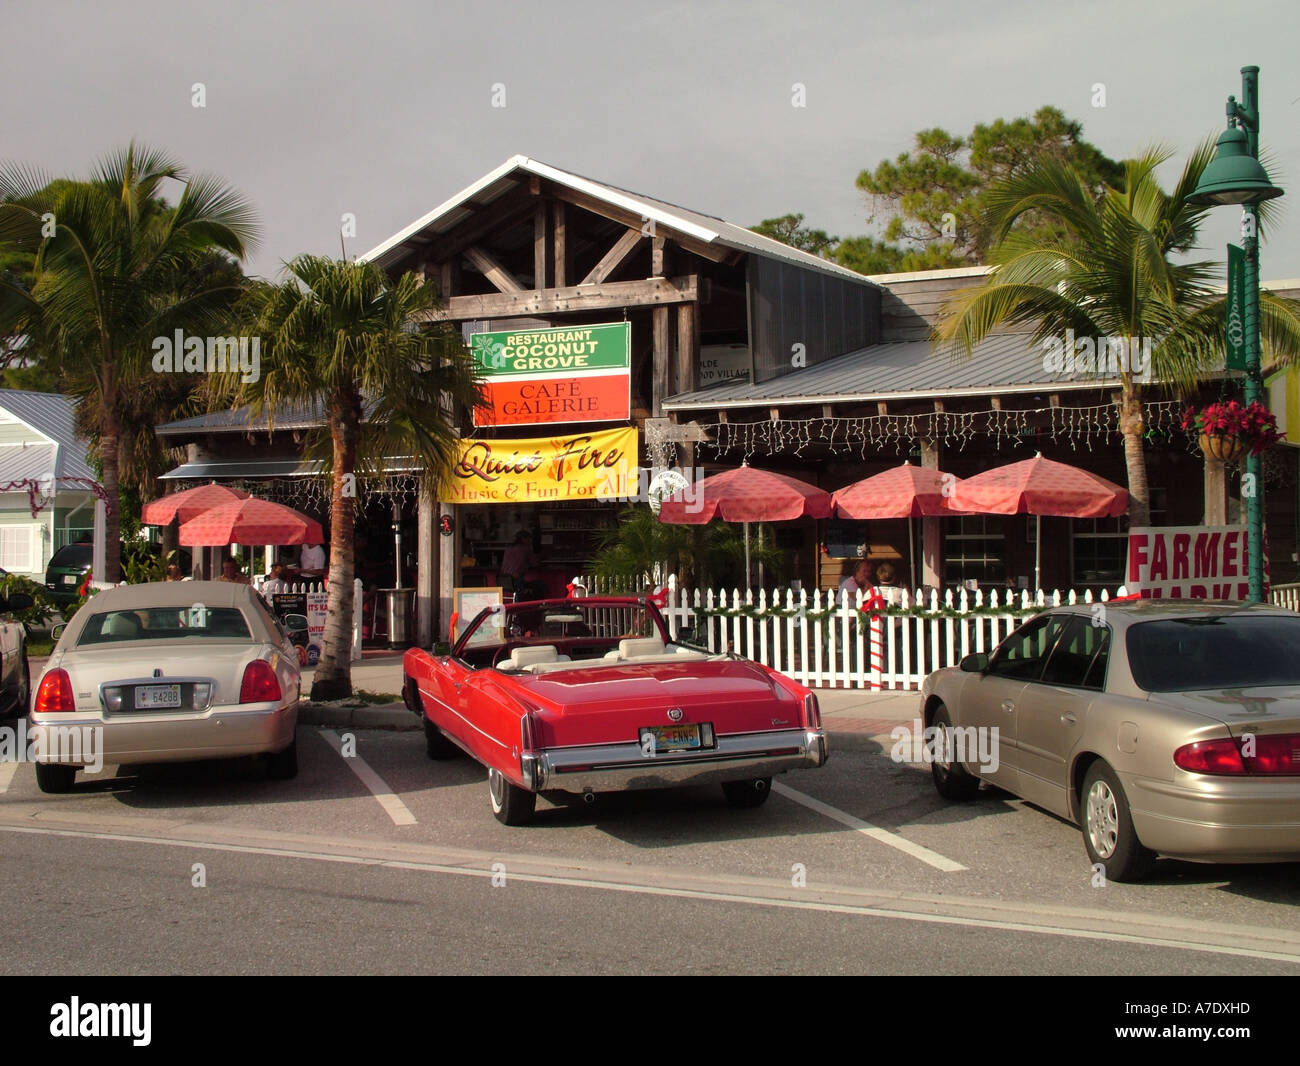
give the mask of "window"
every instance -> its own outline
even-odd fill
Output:
[[[981,585],[1001,586],[1005,583],[1006,571],[1003,520],[1001,516],[974,515],[949,519],[944,539],[944,584],[959,585],[970,579],[978,580]]]
[[[95,614],[89,619],[78,640],[78,646],[139,640],[199,638],[222,638],[248,642],[252,639],[247,623],[239,610],[234,608],[207,608],[196,604],[193,608],[177,607],[108,611]]]
[[[1044,668],[1041,679],[1043,683],[1100,690],[1104,686],[1105,668],[1109,648],[1110,630],[1106,625],[1093,625],[1091,617],[1075,616],[1071,619]]]
[[[1041,674],[1044,660],[1053,648],[1071,616],[1066,615],[1050,615],[1036,619],[1019,628],[998,647],[989,666],[989,673],[997,676],[1027,680],[1037,680]]]
[[[39,525],[25,524],[0,526],[0,568],[10,572],[33,573],[38,569],[37,552]]]
[[[1075,519],[1073,534],[1073,572],[1072,579],[1074,586],[1115,586],[1123,583],[1127,556],[1127,521],[1123,518],[1103,518],[1099,519]]]

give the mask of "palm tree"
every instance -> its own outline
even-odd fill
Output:
[[[1225,275],[1221,265],[1206,261],[1174,263],[1171,257],[1192,252],[1205,210],[1185,203],[1214,151],[1207,140],[1189,158],[1172,193],[1161,190],[1154,172],[1171,154],[1156,148],[1125,164],[1123,188],[1106,187],[1096,196],[1066,164],[1050,159],[1036,161],[989,190],[984,224],[990,230],[992,271],[985,285],[964,291],[947,304],[933,338],[953,355],[969,357],[974,346],[1000,324],[1032,325],[1035,345],[1060,345],[1067,336],[1099,340],[1110,337],[1137,338],[1150,343],[1150,369],[1144,372],[1141,358],[1121,360],[1111,372],[1100,349],[1100,365],[1079,372],[1120,381],[1119,424],[1124,443],[1132,525],[1149,522],[1149,494],[1144,453],[1143,380],[1155,380],[1188,390],[1223,364],[1225,299],[1210,287]],[[1261,292],[1261,330],[1265,351],[1291,358],[1300,352],[1300,305]],[[1037,239],[1014,226],[1028,211],[1055,222],[1054,235]]]
[[[255,219],[247,202],[234,190],[213,177],[190,176],[180,164],[163,153],[133,144],[96,164],[89,181],[52,181],[19,165],[0,167],[0,249],[34,256],[30,279],[11,271],[0,276],[0,333],[25,332],[33,352],[56,371],[64,390],[77,398],[79,423],[95,427],[103,486],[108,495],[106,573],[95,577],[112,583],[120,579],[120,479],[123,433],[135,433],[130,420],[132,399],[154,373],[151,364],[154,339],[171,337],[177,328],[201,336],[219,327],[240,294],[242,278],[211,277],[197,269],[216,249],[242,259],[255,234]],[[178,204],[171,208],[160,194],[169,178],[183,185]]]
[[[313,698],[332,699],[351,694],[350,654],[353,607],[355,486],[358,475],[378,471],[383,457],[414,457],[422,469],[426,486],[436,491],[458,457],[457,418],[481,399],[474,365],[458,334],[448,326],[420,328],[423,317],[437,306],[435,286],[409,273],[391,283],[377,264],[302,255],[288,264],[288,278],[281,284],[253,289],[249,305],[264,343],[260,378],[238,386],[236,401],[251,404],[255,416],[290,404],[318,404],[327,423],[306,443],[318,455],[327,446],[332,476],[328,604],[322,654],[313,683]]]

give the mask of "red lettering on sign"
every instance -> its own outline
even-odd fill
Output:
[[[1208,578],[1219,576],[1218,564],[1218,550],[1221,534],[1216,532],[1211,534],[1201,533],[1196,535],[1195,548],[1195,572],[1197,577]]]
[[[1147,562],[1147,546],[1150,537],[1146,534],[1134,534],[1129,537],[1129,560],[1128,575],[1130,584],[1137,583],[1141,578],[1141,570]]]
[[[1154,539],[1152,546],[1152,556],[1150,565],[1149,580],[1165,580],[1169,578],[1166,544],[1165,538],[1158,535]]]
[[[1188,555],[1191,539],[1189,533],[1174,534],[1173,541],[1172,577],[1175,581],[1180,578],[1185,579],[1195,575],[1189,574]]]
[[[1240,576],[1237,559],[1239,547],[1238,542],[1240,535],[1236,532],[1229,532],[1223,537],[1222,576],[1227,577],[1233,577]]]

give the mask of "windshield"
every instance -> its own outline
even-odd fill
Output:
[[[579,638],[592,638],[614,642],[624,638],[651,637],[669,639],[657,610],[634,601],[594,599],[569,599],[509,605],[491,609],[466,631],[456,650],[458,655],[465,650],[503,646],[507,643]]]
[[[144,608],[96,613],[90,617],[77,642],[77,647],[129,641],[167,639],[172,640],[206,638],[251,641],[250,629],[241,612],[234,608],[207,608],[199,607]]]
[[[1146,622],[1130,626],[1126,638],[1129,661],[1136,684],[1145,691],[1166,692],[1273,686],[1300,685],[1300,617],[1238,613]]]

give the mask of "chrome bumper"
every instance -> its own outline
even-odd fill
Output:
[[[530,791],[607,792],[673,787],[767,777],[793,769],[818,767],[825,763],[829,755],[826,733],[819,729],[718,736],[715,749],[645,755],[636,743],[549,749],[534,753],[524,753],[521,760],[523,783]]]

